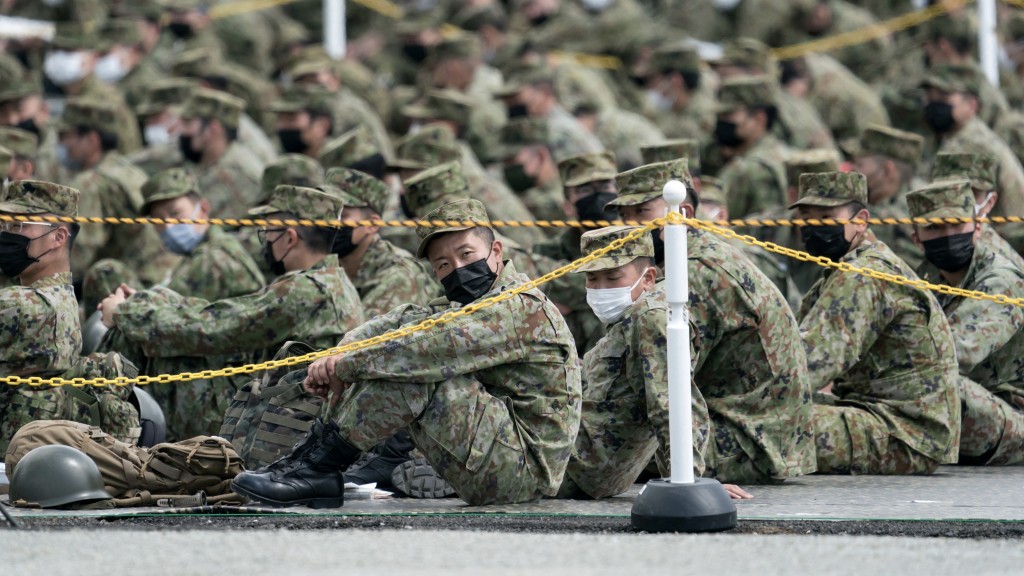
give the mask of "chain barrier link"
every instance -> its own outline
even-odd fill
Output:
[[[629,234],[590,254],[520,286],[492,297],[469,304],[454,311],[447,312],[437,318],[431,318],[417,324],[390,331],[375,337],[300,356],[256,364],[169,375],[148,376],[88,379],[80,378],[72,379],[10,376],[0,377],[0,382],[13,386],[26,385],[35,387],[50,386],[96,387],[159,384],[247,374],[310,362],[320,358],[361,350],[386,343],[390,341],[447,324],[459,318],[470,315],[561,277],[629,242],[639,239],[645,234],[670,222],[681,222],[681,216],[673,214],[644,224]]]

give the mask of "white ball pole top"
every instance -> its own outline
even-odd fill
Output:
[[[685,202],[686,196],[686,188],[684,183],[678,180],[670,180],[663,186],[663,196],[671,211]]]

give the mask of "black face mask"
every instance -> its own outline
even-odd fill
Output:
[[[941,270],[949,272],[955,272],[963,270],[970,266],[974,253],[974,245],[973,241],[974,231],[938,238],[923,242],[925,257],[929,262]]]
[[[925,105],[924,113],[925,121],[932,130],[938,134],[943,134],[949,131],[954,126],[954,120],[952,114],[952,106],[944,102],[930,102]]]
[[[428,56],[428,51],[427,47],[421,44],[406,44],[402,46],[402,52],[405,57],[415,63],[419,64],[426,60]]]
[[[545,13],[537,16],[530,19],[531,24],[535,26],[540,26],[547,22],[550,18],[550,14]]]
[[[417,215],[412,211],[408,204],[406,195],[402,194],[400,197],[400,207],[402,212],[406,218],[414,220],[417,219]]]
[[[535,177],[529,175],[522,164],[511,164],[505,166],[503,170],[505,179],[510,188],[515,192],[522,193],[532,188],[536,185],[536,181]]]
[[[179,135],[179,149],[185,159],[192,163],[199,163],[202,158],[202,153],[194,150],[192,146],[192,137],[185,135]]]
[[[715,127],[714,136],[716,142],[723,147],[734,148],[738,147],[745,142],[737,134],[737,127],[736,123],[722,120],[718,120]]]
[[[0,232],[0,273],[10,278],[16,278],[22,274],[27,267],[39,261],[39,257],[32,257],[27,254],[28,245],[34,240],[21,235],[7,232]],[[53,231],[39,237],[44,237]]]
[[[271,272],[276,276],[284,275],[286,272],[285,266],[283,260],[291,252],[291,247],[287,250],[280,260],[275,259],[272,251],[272,247],[275,242],[280,239],[280,235],[277,239],[267,242],[264,247],[263,257]]]
[[[307,144],[303,141],[301,130],[295,129],[278,130],[278,137],[281,143],[284,152],[290,154],[301,154],[308,148]]]
[[[617,197],[616,194],[608,192],[595,192],[577,200],[574,204],[579,220],[614,220],[615,214],[605,210],[605,206]]]
[[[15,127],[32,133],[38,137],[40,136],[40,130],[34,118],[28,118],[17,123]]]
[[[365,173],[374,177],[380,180],[384,180],[386,176],[387,162],[382,153],[376,153],[372,155],[356,161],[348,165],[347,168]]]
[[[477,261],[454,270],[447,276],[441,280],[447,299],[465,305],[476,300],[489,291],[498,275],[490,269],[486,257]]]
[[[183,22],[171,22],[166,26],[172,35],[179,39],[188,39],[194,36],[194,30],[191,24]]]
[[[354,252],[359,245],[353,241],[354,227],[344,226],[338,230],[333,243],[332,252],[340,258],[343,258]]]
[[[515,118],[526,117],[528,114],[528,110],[526,106],[522,104],[516,104],[508,107],[507,112],[507,117],[510,121]]]
[[[664,263],[665,257],[665,248],[664,241],[661,237],[661,231],[657,229],[651,231],[652,240],[655,254],[654,259],[656,264],[660,266]]]
[[[829,226],[802,226],[800,230],[804,245],[808,253],[817,257],[824,256],[836,262],[840,259],[850,250],[851,242],[845,238],[845,225],[831,225]]]

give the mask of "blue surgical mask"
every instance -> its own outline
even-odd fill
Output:
[[[187,255],[191,254],[204,238],[204,234],[196,230],[194,225],[181,223],[167,226],[160,235],[162,242],[167,250],[175,254],[182,255]],[[200,206],[196,205],[192,214],[191,219],[197,218],[200,210]]]

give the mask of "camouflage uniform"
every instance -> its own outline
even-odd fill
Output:
[[[248,208],[254,205],[258,195],[263,166],[259,160],[237,141],[230,143],[224,154],[211,164],[198,166],[197,177],[200,186],[211,205],[211,216],[221,218],[235,218],[244,217]],[[238,128],[240,116],[245,105],[242,100],[223,92],[201,88],[194,91],[185,104],[181,116],[185,121],[194,118],[217,119],[227,128]]]
[[[176,373],[241,365],[271,359],[281,345],[290,340],[302,341],[318,349],[334,346],[345,333],[363,321],[363,314],[356,291],[333,255],[329,255],[309,269],[286,273],[262,290],[245,296],[212,302],[196,298],[187,298],[164,288],[138,292],[119,306],[113,317],[115,327],[104,341],[108,347],[135,356],[148,374]],[[170,437],[184,438],[209,432],[221,419],[235,391],[248,376],[243,375],[237,379],[221,378],[154,388],[165,409]],[[340,200],[315,190],[291,186],[278,186],[267,205],[250,211],[253,216],[284,213],[310,219],[337,218],[343,206]]]
[[[77,377],[92,378],[98,376],[135,376],[135,371],[109,370],[111,363],[124,367],[122,358],[97,355],[79,358],[82,344],[77,302],[73,293],[71,273],[64,271],[39,279],[28,286],[10,286],[0,291],[0,376]],[[137,440],[140,431],[137,411],[126,402],[132,387],[73,389],[69,387],[53,387],[5,386],[0,391],[0,452],[5,451],[11,438],[23,425],[35,420],[54,419],[69,419],[101,426],[123,441]],[[11,185],[0,205],[0,214],[46,214],[77,217],[79,193],[74,189],[46,182],[24,180]]]
[[[75,243],[75,249],[72,253],[72,272],[83,277],[90,264],[105,257],[120,260],[149,286],[163,280],[166,268],[172,265],[177,259],[165,251],[159,238],[151,226],[122,224],[118,225],[83,224]],[[141,188],[146,179],[145,174],[115,151],[104,154],[99,164],[78,174],[72,182],[72,187],[81,190],[80,210],[81,216],[135,218],[141,216],[142,201]],[[113,122],[113,110],[109,103],[85,98],[68,100],[62,123],[65,128],[85,127],[102,131]]]
[[[933,295],[912,287],[887,283],[861,275],[829,269],[805,296],[800,312],[800,331],[806,351],[811,387],[817,390],[831,383],[833,396],[815,397],[814,422],[819,473],[905,474],[933,472],[939,464],[956,462],[961,418],[954,343],[946,319]],[[808,193],[793,205],[840,206],[855,201],[867,205],[866,181],[861,174],[821,173],[801,176],[800,191]],[[858,245],[841,258],[840,262],[916,280],[914,272],[867,229]]]
[[[995,465],[1018,464],[1024,460],[1024,390],[1021,386],[1024,363],[1024,310],[1016,306],[942,294],[937,294],[938,299],[948,319],[954,338],[960,370],[960,390],[962,405],[962,419],[959,455],[961,464],[984,464]],[[1024,297],[1024,270],[978,243],[967,271],[958,288],[1014,298]],[[944,180],[908,195],[911,216],[924,218],[970,218],[974,216],[974,199],[968,180]],[[922,279],[935,283],[949,284],[935,266],[929,264],[919,270]]]
[[[167,78],[154,81],[146,86],[146,92],[142,101],[135,105],[135,111],[140,123],[144,124],[148,118],[172,111],[172,107],[180,106],[199,85],[195,80],[182,78]],[[185,162],[178,141],[176,139],[166,143],[156,143],[146,142],[146,147],[127,156],[130,162],[140,168],[150,176],[167,169],[183,166]]]
[[[572,496],[576,487],[592,498],[610,497],[628,490],[655,454],[663,477],[670,476],[670,448],[666,336],[668,308],[662,286],[644,293],[627,309],[623,318],[609,326],[608,332],[584,358],[583,408],[580,429],[560,492],[564,496]],[[694,381],[690,382],[693,417],[693,449],[694,473],[699,477],[704,471],[704,457],[708,444],[710,424],[707,407]],[[638,257],[654,258],[653,244],[649,235],[644,236],[575,271],[579,273],[618,268],[629,264]],[[588,254],[636,230],[628,227],[610,227],[584,233],[582,252]],[[696,329],[691,329],[691,353],[699,337]]]
[[[786,151],[785,146],[770,134],[765,134],[759,141],[748,143],[748,148],[729,162],[718,175],[729,195],[729,213],[732,218],[742,218],[749,214],[773,208],[783,204],[786,197],[786,182],[783,164]],[[763,78],[744,78],[729,81],[724,84],[719,95],[720,103],[719,112],[727,112],[742,107],[753,107],[775,103],[769,83]]]
[[[366,318],[372,318],[385,313],[403,304],[424,306],[442,293],[441,288],[430,269],[406,251],[393,245],[375,234],[366,240],[369,245],[359,261],[357,274],[350,278],[360,297]],[[346,207],[368,208],[379,214],[384,212],[391,192],[384,183],[360,172],[344,168],[333,168],[327,172],[326,181],[341,191],[341,197]]]
[[[889,116],[878,93],[870,86],[852,73],[830,55],[818,53],[804,56],[812,79],[808,100],[814,107],[837,141],[841,142],[850,138],[857,138],[870,124],[889,125]]]
[[[714,118],[713,109],[697,106],[700,93],[696,88],[689,95],[689,99],[683,108],[674,103],[671,109],[666,111],[654,110],[646,111],[654,123],[667,137],[675,139],[696,139],[705,140],[714,128]],[[673,71],[682,74],[695,74],[699,76],[702,71],[699,55],[695,47],[673,45],[660,48],[653,53],[647,69],[652,74],[660,74],[666,71]],[[653,144],[655,139],[652,139],[642,144]]]
[[[554,162],[576,155],[599,151],[587,151],[560,156],[548,145],[547,128],[544,121],[530,118],[516,118],[509,122],[501,131],[501,142],[504,149],[503,155],[507,161],[512,159],[520,148],[531,146],[544,146],[550,151]],[[562,205],[564,197],[560,182],[555,178],[548,182],[537,184],[519,194],[521,199],[537,220],[559,220],[565,214]]]
[[[341,355],[335,369],[337,377],[349,384],[332,415],[343,438],[360,449],[368,449],[407,425],[414,443],[438,473],[451,483],[460,497],[471,505],[524,502],[557,493],[580,421],[580,371],[573,341],[557,310],[538,290],[531,290],[435,329],[399,338],[381,346]],[[461,307],[457,304],[438,298],[427,308],[405,305],[367,323],[346,335],[345,342],[355,342],[403,326],[415,324]],[[463,200],[446,205],[426,215],[426,220],[475,220],[487,223],[486,211],[477,200]],[[491,289],[479,301],[522,285],[526,280],[507,260]],[[435,235],[467,228],[421,227],[420,256]]]

